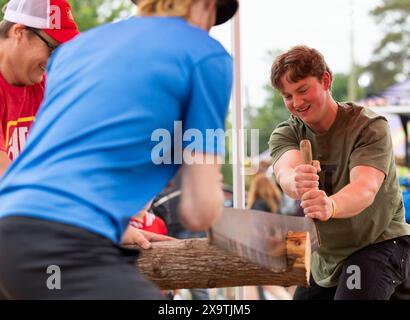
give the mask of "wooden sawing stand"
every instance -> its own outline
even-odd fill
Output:
[[[275,273],[267,269],[260,267],[224,250],[209,244],[207,239],[194,239],[167,241],[152,243],[152,249],[142,250],[141,256],[137,262],[140,271],[162,289],[177,289],[231,287],[254,285],[278,285],[283,286],[300,285],[308,286],[310,273],[311,249],[309,233],[305,232],[288,232],[286,248],[288,257],[294,264],[284,273]]]

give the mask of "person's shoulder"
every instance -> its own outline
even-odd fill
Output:
[[[342,103],[338,103],[341,111],[349,122],[354,122],[365,126],[378,120],[382,120],[382,122],[387,121],[385,117],[362,105],[358,104],[354,102],[346,102]]]
[[[130,22],[131,18],[127,18],[129,19],[125,19],[113,22],[104,23],[81,32],[81,33],[71,40],[61,45],[61,49],[57,51],[72,52],[76,53],[80,50],[89,50],[90,47],[104,45],[107,52],[108,51],[115,47],[116,43],[112,42],[115,38],[118,42],[121,38],[125,42],[134,34],[131,32]],[[131,48],[132,44],[127,43]],[[121,35],[119,38],[119,34]]]
[[[230,55],[220,42],[212,37],[208,32],[187,22],[185,19],[178,17],[158,17],[153,16],[147,17],[141,17],[136,16],[96,29],[96,32],[111,34],[111,32],[116,36],[120,34],[129,39],[131,44],[137,42],[144,38],[145,46],[151,46],[157,48],[165,47],[164,54],[170,55],[174,54],[185,60],[196,64],[209,57],[216,56],[224,56],[230,59]],[[156,45],[151,44],[156,43]]]
[[[302,120],[297,117],[290,115],[290,116],[287,120],[283,121],[277,125],[273,132],[274,133],[281,132],[289,130],[296,131],[302,131],[305,125]]]
[[[176,43],[187,50],[192,57],[194,61],[199,62],[204,59],[215,56],[224,56],[230,59],[230,55],[221,43],[210,35],[208,32],[198,27],[192,25],[183,19],[171,19],[171,23],[174,23],[174,28],[170,28],[168,32],[173,34],[169,36],[176,38]]]

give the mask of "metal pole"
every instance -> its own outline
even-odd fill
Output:
[[[351,64],[351,68],[348,85],[348,99],[351,101],[355,101],[357,97],[357,74],[355,58],[355,17],[354,4],[354,0],[350,0],[349,4],[350,14],[350,22],[351,26],[350,33],[350,48]]]
[[[232,125],[233,133],[232,153],[233,155],[233,177],[234,199],[234,208],[245,208],[245,194],[244,171],[244,143],[243,120],[243,114],[241,94],[241,60],[240,37],[240,13],[238,11],[233,20],[232,44],[233,48],[234,66],[234,77],[233,100]]]
[[[234,59],[234,77],[233,100],[232,125],[232,145],[233,167],[233,202],[235,208],[245,208],[245,184],[244,167],[245,163],[244,150],[243,114],[241,98],[241,55],[240,32],[240,8],[233,19],[232,30],[232,51]],[[245,300],[245,288],[236,288],[235,297],[238,300]]]

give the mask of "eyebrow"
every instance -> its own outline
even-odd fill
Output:
[[[302,89],[304,87],[309,85],[305,83],[306,84],[303,84],[298,87],[297,87],[295,91],[298,91]],[[282,95],[286,96],[287,95],[291,95],[289,93],[283,92],[282,91]]]

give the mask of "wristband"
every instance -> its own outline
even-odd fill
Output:
[[[333,210],[330,218],[335,218],[336,214],[336,206],[335,202],[332,198],[328,198],[331,200],[332,204],[332,206]]]

